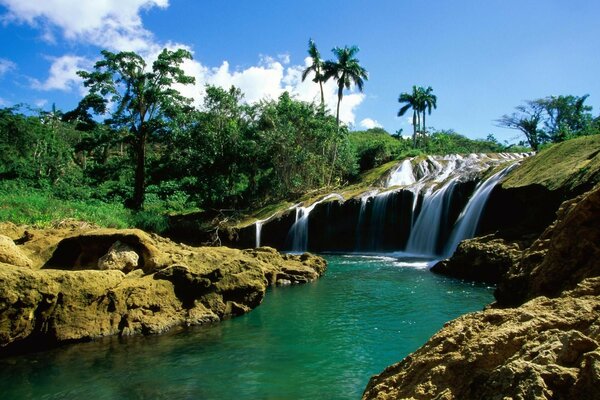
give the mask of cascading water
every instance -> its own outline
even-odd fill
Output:
[[[260,247],[261,239],[261,234],[262,228],[264,221],[262,220],[258,220],[255,224],[255,247]]]
[[[340,195],[336,193],[332,193],[320,200],[307,207],[296,206],[296,219],[289,232],[288,237],[291,244],[291,250],[294,252],[302,252],[308,250],[308,224],[310,212],[319,204],[332,198],[336,198],[343,202],[344,198]]]
[[[296,252],[306,251],[309,246],[316,251],[399,252],[409,257],[413,255],[419,258],[437,258],[451,254],[461,240],[473,236],[488,197],[496,183],[508,173],[507,169],[477,184],[484,172],[502,165],[515,165],[521,159],[532,154],[504,154],[483,154],[432,156],[407,159],[399,163],[392,171],[382,187],[374,187],[354,200],[345,202],[339,194],[331,194],[306,207],[294,206],[295,214],[285,216],[291,225],[285,238],[281,237],[281,247]],[[256,222],[256,246],[261,245],[261,230],[265,229],[271,218]],[[335,197],[341,202],[324,205],[311,214],[316,205]],[[312,238],[309,244],[309,219]],[[262,231],[263,240],[267,240],[266,232]],[[281,225],[274,225],[274,229],[280,229]],[[277,219],[277,224],[281,224],[282,219]]]
[[[413,171],[411,159],[406,159],[401,163],[399,167],[392,172],[386,186],[388,187],[397,186],[404,186],[414,184],[416,181]]]
[[[435,191],[431,194],[426,194],[424,198],[422,208],[413,226],[406,248],[406,252],[412,254],[427,256],[436,255],[441,225],[448,221],[443,221],[443,217],[448,214],[448,210],[450,203],[457,181],[454,179]]]
[[[474,237],[482,213],[489,196],[491,192],[498,182],[508,174],[517,164],[513,164],[496,173],[483,182],[480,182],[467,204],[459,216],[444,250],[444,255],[448,256],[452,255],[462,240]]]

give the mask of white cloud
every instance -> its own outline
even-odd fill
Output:
[[[42,36],[45,40],[52,41],[56,39],[52,29],[58,28],[66,39],[84,42],[103,47],[118,50],[140,51],[147,49],[152,42],[152,33],[143,27],[139,11],[155,7],[165,8],[169,5],[168,0],[105,0],[99,1],[61,0],[27,1],[21,0],[0,0],[0,4],[4,5],[8,10],[8,14],[4,16],[5,20],[27,23],[32,26],[41,28],[43,32]]]
[[[113,51],[135,51],[151,63],[165,46],[170,49],[183,47],[191,51],[190,46],[174,43],[158,43],[152,33],[144,28],[140,12],[154,7],[165,8],[169,6],[169,0],[100,0],[96,1],[62,0],[29,1],[19,0],[0,0],[0,4],[5,6],[8,11],[3,20],[28,24],[41,30],[43,39],[53,43],[59,37],[78,42],[90,44]],[[197,61],[186,61],[183,66],[184,71],[196,78],[196,84],[179,88],[183,95],[194,98],[197,105],[202,101],[205,84],[216,85],[227,89],[233,85],[241,89],[247,102],[252,103],[265,98],[274,99],[286,91],[299,100],[320,102],[320,87],[309,77],[302,83],[301,72],[310,63],[310,58],[305,59],[304,65],[291,65],[290,55],[283,53],[273,57],[262,55],[257,65],[242,69],[232,68],[226,59],[219,67],[208,67]],[[65,55],[52,60],[48,78],[44,82],[32,78],[32,86],[41,90],[71,90],[75,88],[82,90],[81,80],[76,74],[77,70],[91,68],[92,61],[73,55]],[[365,97],[362,93],[350,92],[344,95],[340,110],[340,120],[352,125],[355,120],[355,109],[361,104]],[[337,88],[335,82],[330,81],[323,85],[327,107],[335,113],[337,102]]]
[[[0,58],[0,77],[9,72],[15,69],[16,69],[16,64],[13,62],[9,60]]]
[[[368,129],[377,128],[381,128],[382,126],[379,122],[370,118],[366,118],[362,120],[359,123],[362,128]]]
[[[56,90],[69,91],[76,88],[83,94],[82,79],[75,73],[79,70],[88,69],[90,65],[90,61],[82,57],[71,55],[66,55],[52,59],[52,63],[50,69],[48,78],[43,82],[32,78],[32,88],[46,91],[51,90]]]
[[[299,65],[284,65],[284,61],[289,63],[291,60],[279,60],[262,55],[258,65],[242,69],[232,69],[228,61],[223,61],[220,67],[210,68],[195,60],[186,62],[182,67],[187,74],[196,77],[196,85],[179,88],[182,94],[195,99],[196,104],[201,103],[204,93],[204,85],[209,84],[228,89],[233,85],[243,91],[245,101],[252,103],[265,99],[276,99],[286,90],[296,99],[309,102],[320,102],[320,92],[319,85],[313,82],[310,76],[302,83],[301,75],[305,66]],[[355,110],[366,97],[361,93],[350,92],[343,97],[340,108],[340,120],[349,124],[353,124],[355,120]],[[329,81],[323,85],[326,106],[335,113],[337,102],[337,87],[335,81]]]

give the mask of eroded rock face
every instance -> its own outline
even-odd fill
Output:
[[[562,204],[557,214],[557,219],[525,252],[519,263],[514,265],[500,282],[495,294],[498,304],[502,306],[515,306],[537,296],[557,296],[563,291],[575,287],[577,283],[588,277],[600,276],[600,186],[594,190]]]
[[[247,312],[260,304],[269,285],[288,281],[292,283],[305,283],[318,278],[326,269],[325,260],[308,254],[298,256],[282,255],[269,247],[244,251],[226,248],[199,248],[181,245],[155,235],[149,235],[137,230],[96,230],[67,238],[59,242],[52,256],[41,269],[28,269],[0,262],[0,352],[12,348],[50,345],[58,342],[84,340],[110,335],[155,334],[183,325],[196,325],[220,320]],[[125,253],[132,257],[124,262],[128,267],[100,270],[108,261],[107,252],[111,248],[108,254]],[[133,253],[139,256],[134,270],[125,274],[133,263]],[[120,264],[111,258],[112,265]]]
[[[422,347],[399,363],[391,366],[371,379],[363,395],[363,399],[536,399],[600,399],[600,365],[600,278],[591,278],[584,281],[574,290],[554,299],[539,297],[515,309],[489,309],[482,312],[468,314],[449,323]]]
[[[439,262],[431,268],[432,272],[453,277],[472,281],[496,284],[520,258],[521,254],[521,249],[518,244],[496,237],[492,235],[485,236],[462,241],[451,258]]]

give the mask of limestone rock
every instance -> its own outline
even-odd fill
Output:
[[[116,241],[109,249],[107,253],[98,260],[98,268],[101,270],[120,270],[124,272],[128,272],[137,268],[139,260],[139,256],[132,247],[118,241]]]
[[[500,278],[517,262],[521,255],[521,250],[517,244],[498,238],[493,235],[486,236],[462,241],[451,258],[439,262],[431,268],[432,272],[457,278],[467,280],[494,284],[499,282]]]
[[[495,294],[498,304],[502,306],[515,306],[537,296],[556,296],[565,290],[574,288],[583,279],[600,275],[600,187],[563,204],[557,214],[557,219],[525,252],[521,260],[511,268],[500,282]]]
[[[554,299],[539,297],[515,309],[488,309],[482,312],[468,314],[447,324],[422,347],[399,363],[389,367],[380,374],[372,377],[363,395],[363,399],[524,399],[600,399],[600,393],[597,389],[600,382],[600,278],[591,278],[584,281],[574,290]]]
[[[0,235],[0,262],[14,265],[22,267],[32,267],[33,263],[18,247],[13,241],[12,239],[6,236]]]
[[[326,265],[323,259],[307,254],[296,256],[281,254],[272,249],[264,248],[245,251],[226,248],[202,248],[180,245],[156,235],[150,235],[138,230],[121,230],[103,229],[86,232],[65,238],[56,245],[54,253],[41,269],[27,269],[0,262],[0,353],[13,349],[29,349],[33,346],[43,347],[65,341],[87,340],[108,335],[154,334],[161,333],[178,326],[195,325],[217,321],[247,312],[260,304],[268,286],[286,278],[294,283],[308,282],[318,278],[325,271]],[[128,267],[118,270],[100,268],[110,261],[107,252],[112,246],[114,253],[134,251],[139,257],[135,264],[140,268],[126,274]]]

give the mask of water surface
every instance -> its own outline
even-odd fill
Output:
[[[390,257],[344,256],[326,256],[329,262],[328,273],[318,281],[307,285],[270,289],[262,305],[249,314],[217,324],[159,336],[109,340],[65,346],[40,353],[0,359],[0,386],[3,399],[262,399],[359,399],[370,376],[397,362],[420,346],[447,321],[467,312],[479,310],[492,300],[492,289],[434,275],[424,268],[415,268]]]

